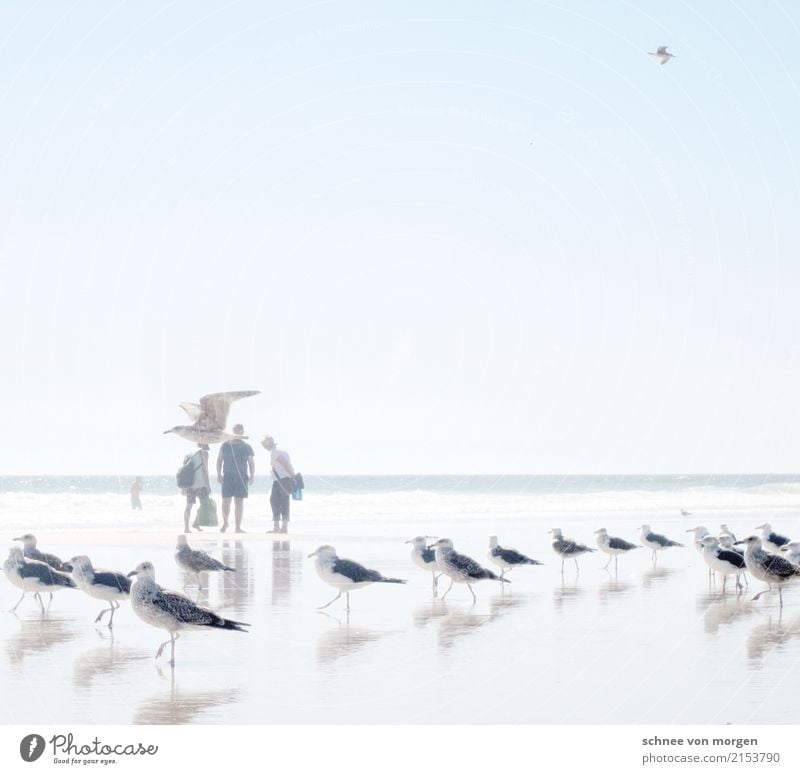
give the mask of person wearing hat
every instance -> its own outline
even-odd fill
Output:
[[[290,460],[288,452],[282,449],[278,449],[274,439],[267,434],[262,440],[262,446],[270,452],[271,457],[272,479],[273,480],[270,501],[273,517],[273,533],[287,533],[290,516],[290,509],[291,495],[295,488],[295,472]]]
[[[193,468],[193,478],[191,486],[183,490],[186,500],[184,515],[184,533],[190,533],[189,521],[193,507],[198,500],[208,496],[210,492],[210,486],[208,470],[209,448],[207,444],[199,443],[197,450],[185,460],[184,464],[190,463]],[[197,516],[196,516],[191,526],[201,532]]]
[[[221,444],[216,463],[218,481],[222,484],[222,510],[223,524],[220,531],[225,533],[228,529],[231,499],[235,502],[235,530],[238,534],[243,532],[242,525],[244,502],[249,493],[248,486],[254,482],[255,470],[254,453],[252,447],[245,442],[244,427],[240,424],[233,426],[233,434],[240,437]]]

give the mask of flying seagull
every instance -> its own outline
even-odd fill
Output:
[[[665,64],[671,59],[669,58],[674,58],[675,55],[667,52],[667,46],[661,46],[657,48],[656,52],[648,52],[649,55],[655,56],[659,58],[661,66]]]
[[[165,431],[164,434],[173,433],[191,442],[210,444],[234,439],[241,437],[224,432],[231,403],[237,400],[259,394],[260,391],[233,391],[209,394],[201,397],[199,404],[184,402],[179,404],[193,422],[191,425],[179,425]]]

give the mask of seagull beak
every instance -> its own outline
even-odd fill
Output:
[[[73,571],[73,565],[69,563],[65,563],[63,566],[63,571],[70,573]]]
[[[164,433],[162,434],[168,434],[174,432],[172,431],[174,430],[170,429],[162,432]]]
[[[314,551],[314,552],[308,555],[307,558],[312,558],[318,555],[318,551]]]
[[[135,576],[138,574],[137,570],[132,570],[132,571],[128,573],[126,577],[130,578],[131,577]]]
[[[413,544],[414,541],[410,540],[406,540],[405,542],[404,540],[404,544]]]
[[[743,545],[745,541],[741,540],[735,542],[734,545]]]
[[[12,539],[15,541],[21,541],[24,539],[21,537],[17,537]]]

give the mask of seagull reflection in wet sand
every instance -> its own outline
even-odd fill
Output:
[[[438,642],[441,649],[449,649],[464,636],[475,633],[487,624],[509,613],[516,607],[521,607],[527,605],[527,600],[523,597],[502,596],[502,593],[489,598],[489,613],[483,614],[474,612],[474,604],[462,609],[449,611],[441,620],[438,632]],[[439,603],[442,608],[447,609],[445,603]]]
[[[52,617],[43,618],[38,614],[33,618],[20,620],[19,631],[7,639],[5,649],[10,662],[17,664],[22,662],[28,656],[45,652],[54,646],[59,645],[74,639],[79,629],[77,619]]]
[[[728,625],[745,616],[756,614],[758,609],[752,602],[741,597],[735,598],[714,593],[698,595],[697,607],[701,609],[705,608],[704,621],[704,628],[707,633],[716,635],[721,626]]]
[[[168,695],[157,695],[140,703],[135,712],[131,722],[138,725],[176,725],[197,722],[200,715],[214,709],[239,702],[240,689],[230,688],[181,691],[177,687],[174,670],[170,670],[170,690]],[[203,718],[207,721],[213,719],[220,723],[225,722],[226,714],[221,714],[215,718]],[[159,668],[158,673],[164,678],[163,671]]]
[[[121,670],[138,661],[148,661],[152,654],[145,649],[122,646],[115,642],[112,629],[109,635],[99,629],[97,633],[100,639],[106,641],[103,645],[83,651],[75,660],[73,671],[73,685],[78,690],[86,690],[91,687],[93,680],[112,677],[116,680],[120,679]]]
[[[784,624],[782,620],[782,608],[774,622],[771,616],[768,621],[753,628],[747,640],[747,649],[748,657],[754,661],[764,661],[766,655],[775,650],[781,650],[791,640],[800,638],[800,617],[795,617],[791,622]]]
[[[380,640],[392,632],[378,631],[369,629],[362,626],[351,626],[348,621],[343,622],[339,619],[326,613],[319,613],[332,621],[337,625],[322,633],[317,640],[316,654],[318,663],[324,666],[328,666],[334,663],[339,659],[356,653],[368,645]]]

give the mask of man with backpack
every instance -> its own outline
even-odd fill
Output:
[[[186,504],[184,512],[184,533],[190,533],[189,520],[193,507],[199,498],[203,499],[210,494],[210,484],[208,472],[209,446],[201,443],[193,454],[187,455],[181,468],[178,472],[178,484],[186,498]],[[197,516],[191,526],[200,531]]]
[[[222,485],[222,508],[223,524],[220,531],[225,533],[228,527],[231,499],[235,501],[235,532],[240,533],[245,532],[241,527],[242,523],[244,500],[249,496],[248,486],[253,483],[255,472],[254,453],[252,447],[244,441],[245,437],[243,425],[238,424],[233,427],[233,433],[239,438],[223,443],[218,454],[216,466],[218,480]]]

